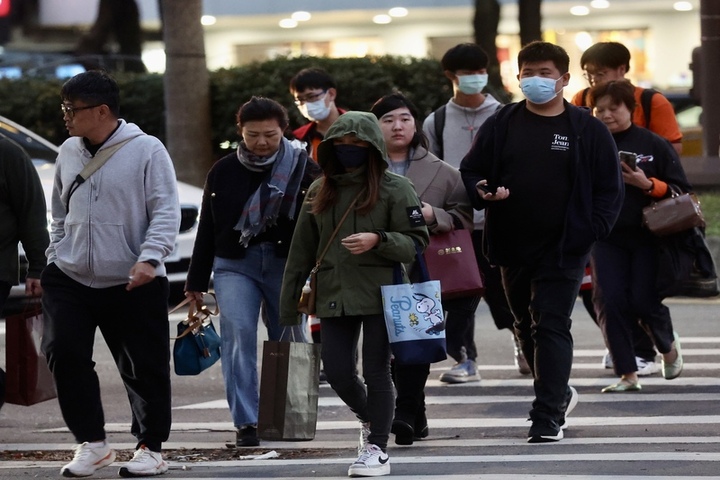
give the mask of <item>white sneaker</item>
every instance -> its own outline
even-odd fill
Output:
[[[361,455],[366,449],[368,442],[368,438],[370,434],[370,422],[362,422],[361,425],[359,440],[358,447],[358,455]]]
[[[168,464],[162,457],[161,453],[151,451],[142,444],[135,452],[133,458],[124,466],[120,468],[119,473],[120,477],[139,477],[157,475],[162,474],[168,471]]]
[[[348,469],[348,476],[353,477],[383,476],[390,474],[389,456],[385,453],[375,444],[367,444],[364,452],[361,453],[359,457]]]
[[[480,376],[477,371],[477,366],[474,360],[468,359],[460,363],[455,364],[450,370],[440,375],[439,380],[442,382],[452,384],[465,383],[471,381],[480,381]]]
[[[656,373],[660,371],[660,366],[656,362],[652,361],[648,361],[640,357],[636,357],[637,373],[638,376],[648,376]]]
[[[608,369],[612,369],[614,366],[612,357],[609,351],[610,350],[606,350],[602,360],[602,364],[603,368]]]
[[[562,408],[564,408],[564,413],[562,419],[558,423],[558,424],[562,430],[566,429],[568,425],[567,420],[567,416],[573,411],[577,404],[579,399],[578,393],[574,387],[568,385],[568,392],[566,397],[566,401]]]
[[[92,443],[86,442],[76,446],[73,460],[61,469],[61,475],[65,477],[84,477],[92,475],[95,471],[111,464],[115,459],[115,453],[109,446],[106,441]]]

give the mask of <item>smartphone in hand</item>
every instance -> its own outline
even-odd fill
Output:
[[[486,194],[495,194],[495,189],[490,188],[488,185],[480,184],[479,183],[475,185],[477,189]]]
[[[637,154],[630,152],[622,151],[618,152],[620,160],[627,165],[633,170],[637,170]]]

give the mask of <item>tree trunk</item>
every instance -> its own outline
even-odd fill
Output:
[[[140,13],[135,0],[100,0],[96,19],[89,32],[81,37],[76,48],[76,55],[103,55],[109,52],[105,47],[112,33],[118,43],[119,53],[122,57],[116,60],[123,65],[125,71],[139,72],[143,74],[146,70],[141,58],[142,34],[140,24]],[[98,67],[116,69],[119,65],[107,64],[99,58],[95,63],[90,59],[85,59],[81,62],[88,68],[94,68]]]
[[[209,81],[209,76],[206,65],[203,31],[200,21],[202,10],[202,0],[162,0],[163,27],[166,56],[166,70],[164,76],[164,93],[166,117],[166,141],[168,150],[175,165],[179,180],[202,187],[207,172],[212,163]]]
[[[519,19],[521,45],[524,46],[529,43],[536,40],[542,40],[541,17],[541,0],[519,0]]]
[[[506,103],[512,99],[504,87],[500,73],[500,69],[497,55],[496,40],[498,27],[500,16],[500,3],[496,0],[475,0],[475,13],[473,22],[475,42],[486,52],[489,58],[488,67],[488,89],[493,96],[501,102]]]

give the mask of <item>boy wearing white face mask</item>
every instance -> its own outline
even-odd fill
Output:
[[[561,93],[569,80],[569,57],[561,47],[545,42],[532,42],[523,48],[518,56],[520,86],[527,100],[507,105],[483,125],[470,151],[461,163],[461,174],[473,207],[486,210],[485,251],[491,264],[499,265],[508,301],[515,318],[515,329],[534,378],[535,399],[529,415],[532,422],[527,442],[536,443],[562,440],[567,416],[577,403],[577,391],[568,385],[573,357],[573,344],[570,317],[593,243],[609,234],[622,206],[624,190],[615,143],[601,122],[591,116],[589,110],[576,107],[563,100]]]
[[[336,108],[335,101],[337,94],[336,84],[333,78],[325,71],[319,68],[306,68],[297,73],[290,81],[289,87],[299,111],[310,123],[304,125],[293,131],[295,138],[307,144],[307,149],[310,156],[317,162],[316,152],[318,146],[323,139],[326,132],[339,116],[346,111]]]
[[[483,92],[488,80],[487,69],[489,58],[482,48],[472,43],[462,43],[451,48],[444,54],[441,63],[445,76],[452,82],[453,96],[447,103],[429,115],[423,123],[423,131],[428,140],[428,150],[454,167],[459,168],[461,160],[470,149],[473,140],[483,123],[503,105],[491,95]],[[475,321],[475,312],[481,297],[470,297],[443,302],[448,313],[447,336],[447,352],[457,362],[451,369],[440,376],[440,381],[451,384],[480,380],[475,362],[477,355],[474,339]],[[481,254],[482,232],[484,225],[484,211],[475,211],[473,219],[474,229],[472,236],[479,267],[485,279],[485,298],[497,329],[512,329],[514,319],[506,301],[498,269],[490,267]],[[520,349],[515,347],[516,363],[521,374],[529,374],[529,369]],[[514,345],[518,345],[513,334]]]

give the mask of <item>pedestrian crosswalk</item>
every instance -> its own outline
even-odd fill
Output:
[[[601,367],[602,347],[601,339],[579,341],[575,349],[571,383],[579,392],[580,402],[568,419],[569,427],[562,442],[547,444],[527,444],[528,414],[533,398],[532,378],[518,374],[508,353],[479,355],[480,381],[449,385],[440,382],[437,377],[452,366],[450,360],[433,366],[426,390],[430,437],[409,446],[396,446],[391,435],[389,447],[393,478],[418,480],[447,479],[513,480],[522,478],[592,480],[625,479],[639,480],[720,478],[720,336],[696,334],[682,336],[685,369],[681,377],[668,381],[659,374],[641,378],[642,392],[603,394],[599,389],[616,381],[613,371]],[[197,478],[208,480],[224,478],[276,479],[281,478],[346,478],[347,467],[354,459],[359,423],[327,384],[321,386],[316,440],[308,442],[261,442],[262,458],[252,455],[231,460],[191,462],[175,459],[164,479]],[[234,430],[224,398],[205,398],[201,401],[174,400],[172,433],[165,449],[195,448],[199,450],[223,448]],[[125,415],[107,422],[106,429],[110,435],[126,436],[131,427]],[[57,468],[59,464],[0,462],[0,480],[6,468]],[[34,444],[0,444],[0,450],[31,448],[72,448],[68,445]],[[63,427],[38,425],[33,432],[42,435],[61,435],[68,431]],[[134,449],[134,443],[120,444],[116,448]]]

